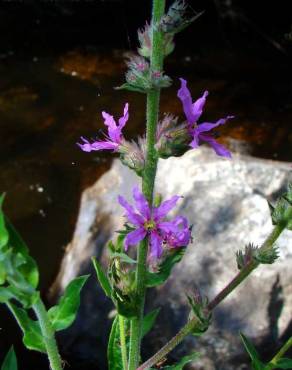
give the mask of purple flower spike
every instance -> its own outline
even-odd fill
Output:
[[[183,109],[188,123],[188,129],[190,134],[192,138],[190,145],[193,148],[197,148],[201,141],[207,142],[213,148],[217,155],[229,158],[231,158],[231,153],[222,145],[217,142],[211,134],[205,134],[210,131],[217,126],[225,124],[228,120],[234,118],[234,116],[227,116],[226,118],[220,119],[215,123],[206,122],[199,124],[197,122],[201,115],[202,115],[204,106],[206,102],[206,98],[208,95],[208,91],[205,91],[201,98],[200,98],[193,103],[191,95],[189,90],[187,87],[187,81],[181,78],[180,77],[181,84],[181,88],[179,89],[177,94],[183,105]]]
[[[117,151],[123,139],[122,130],[128,120],[129,116],[128,109],[128,103],[126,103],[124,109],[123,115],[118,121],[118,126],[114,119],[111,115],[103,111],[102,115],[104,119],[104,123],[108,128],[108,134],[109,135],[105,136],[106,140],[98,140],[91,143],[83,137],[81,137],[82,143],[76,143],[83,151],[88,152],[102,150],[110,150]]]
[[[126,211],[125,215],[130,223],[136,228],[127,235],[125,241],[125,249],[127,250],[130,245],[136,245],[147,236],[149,237],[150,245],[150,259],[155,260],[159,259],[163,252],[163,243],[167,243],[172,248],[187,246],[190,240],[190,232],[187,221],[183,216],[178,216],[172,221],[165,220],[166,216],[175,206],[180,197],[176,195],[169,199],[161,203],[160,207],[153,207],[152,212],[144,195],[139,191],[138,187],[133,187],[133,196],[135,203],[135,208],[131,205],[121,196],[118,197],[119,203]]]

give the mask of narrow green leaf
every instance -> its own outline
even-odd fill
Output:
[[[254,370],[260,370],[264,369],[264,365],[261,361],[257,352],[254,346],[248,338],[243,335],[243,333],[240,333],[240,336],[247,352],[252,360],[252,366]]]
[[[13,254],[19,254],[23,256],[24,260],[22,264],[18,269],[27,281],[35,288],[37,287],[39,279],[39,274],[36,262],[34,260],[30,255],[29,257],[29,252],[28,247],[14,227],[6,217],[5,219],[6,225],[9,235],[9,244],[13,249]]]
[[[111,370],[123,370],[123,366],[121,349],[120,342],[119,322],[118,315],[117,315],[114,320],[112,326],[108,343],[107,355],[108,359],[108,369]]]
[[[185,356],[180,360],[177,364],[164,367],[163,366],[163,370],[182,370],[186,364],[187,364],[193,361],[199,357],[200,355],[200,353],[196,352],[195,353]]]
[[[90,275],[84,275],[76,278],[72,281],[68,285],[59,301],[58,305],[51,307],[48,312],[49,317],[53,328],[57,331],[63,330],[67,328],[72,324],[75,319],[80,303],[80,292],[82,288],[89,276]]]
[[[23,342],[25,346],[29,349],[38,351],[46,354],[46,348],[43,339],[40,326],[38,321],[35,321],[30,318],[27,313],[24,309],[18,307],[11,303],[7,304],[7,305],[10,310],[14,316],[23,333]]]
[[[10,287],[0,287],[0,303],[5,303],[9,301],[11,299],[15,298],[14,294],[13,294],[9,288]]]
[[[125,253],[121,253],[113,252],[115,253],[111,253],[110,256],[112,258],[120,258],[121,261],[129,264],[136,264],[137,262],[137,261],[133,259],[126,254]]]
[[[170,274],[172,269],[176,263],[180,262],[185,252],[185,248],[178,248],[173,250],[171,254],[167,257],[166,258],[159,267],[159,271],[156,273],[148,272],[147,277],[146,286],[149,287],[154,287],[163,283],[166,281]]]
[[[14,350],[13,346],[12,346],[6,355],[2,365],[1,368],[1,370],[18,370],[17,359]]]
[[[94,267],[96,272],[97,278],[106,296],[111,297],[112,291],[112,289],[108,278],[104,272],[101,266],[95,257],[93,257],[92,260]]]
[[[292,359],[286,358],[282,358],[277,361],[276,368],[283,369],[292,369]]]
[[[3,193],[0,197],[0,249],[7,244],[9,237],[9,236],[5,223],[4,212],[3,214],[2,207],[4,199],[4,195]]]
[[[117,90],[121,90],[124,89],[130,91],[143,93],[147,93],[148,90],[135,86],[132,85],[128,83],[125,83],[120,86],[114,88]]]
[[[143,319],[142,328],[142,338],[150,331],[154,324],[158,314],[159,314],[160,308],[159,308],[152,311],[146,315],[145,316]]]

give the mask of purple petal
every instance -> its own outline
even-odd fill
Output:
[[[167,243],[170,247],[183,247],[188,245],[190,241],[191,237],[191,232],[189,228],[187,219],[185,217],[181,216],[177,216],[172,222],[175,227],[174,231],[167,234],[165,239]]]
[[[114,150],[114,151],[118,149],[119,146],[120,145],[114,142],[108,141],[96,141],[91,144],[92,151],[93,150]]]
[[[136,207],[139,212],[148,220],[150,219],[150,210],[149,205],[144,195],[140,192],[138,187],[136,185],[133,189],[133,197],[136,203]]]
[[[103,111],[102,114],[102,115],[104,119],[104,123],[107,127],[108,125],[108,135],[109,137],[113,142],[120,143],[121,137],[121,131],[117,126],[115,121],[112,115],[108,114],[108,113]]]
[[[163,221],[165,222],[160,222],[156,224],[157,228],[163,232],[161,233],[166,233],[177,232],[179,230],[177,225],[172,221]]]
[[[119,130],[121,131],[122,129],[125,125],[129,118],[129,116],[128,109],[129,105],[130,104],[126,103],[124,109],[123,115],[120,119],[119,117]]]
[[[202,96],[193,103],[192,102],[192,98],[189,90],[187,87],[187,81],[181,78],[180,79],[181,83],[181,87],[178,91],[177,95],[180,99],[183,105],[184,112],[188,121],[190,125],[192,125],[196,122],[197,122],[201,115],[206,101],[206,97],[208,96],[208,91],[205,91]]]
[[[216,153],[217,155],[228,158],[231,158],[231,154],[229,150],[224,146],[218,143],[213,137],[206,135],[200,135],[200,139],[210,144]]]
[[[225,124],[227,120],[234,118],[234,116],[228,116],[225,118],[219,119],[216,123],[212,123],[206,122],[200,124],[196,129],[198,133],[201,133],[209,131],[218,126],[221,125]]]
[[[163,251],[162,244],[163,240],[162,239],[155,230],[153,230],[150,235],[150,258],[155,260],[161,257]]]
[[[126,209],[127,213],[126,212],[126,216],[131,224],[138,226],[143,226],[145,222],[145,221],[141,215],[137,214],[132,206],[126,201],[124,197],[120,196],[118,196],[118,201],[122,207]]]
[[[183,105],[183,109],[186,117],[189,124],[193,124],[196,122],[196,118],[193,112],[192,98],[190,92],[187,87],[187,81],[182,78],[180,78],[181,83],[181,87],[178,91],[177,95],[181,101]]]
[[[205,91],[202,96],[202,97],[196,100],[194,104],[193,102],[192,109],[192,111],[194,118],[195,121],[196,123],[202,114],[204,106],[206,102],[206,98],[208,95],[209,94],[208,91]]]
[[[191,141],[189,145],[193,148],[194,148],[194,149],[199,147],[199,139],[196,129],[190,134],[193,136],[193,140]]]
[[[145,229],[141,227],[133,231],[128,234],[127,235],[125,239],[125,250],[127,251],[129,246],[132,245],[137,245],[140,241],[144,239],[147,233]]]
[[[153,212],[154,220],[157,221],[166,216],[175,206],[177,202],[181,197],[181,196],[176,195],[171,198],[170,199],[163,202],[161,204],[159,207],[153,209]]]

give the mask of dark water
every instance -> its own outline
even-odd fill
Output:
[[[116,116],[120,116],[125,102],[130,103],[130,119],[124,134],[128,138],[133,138],[144,131],[144,96],[122,91],[113,90],[113,86],[117,86],[123,82],[122,75],[125,69],[123,62],[124,50],[105,53],[78,49],[50,58],[34,55],[20,59],[9,53],[1,56],[0,65],[0,128],[1,132],[0,163],[0,191],[7,193],[5,204],[6,212],[28,243],[32,254],[38,261],[41,273],[41,286],[45,294],[56,273],[66,245],[70,240],[76,220],[81,192],[110,167],[112,155],[104,153],[84,154],[75,144],[81,135],[94,138],[103,127],[101,111],[105,110]],[[289,65],[285,57],[277,62],[249,57],[245,55],[222,55],[219,50],[197,58],[188,53],[177,57],[172,57],[166,65],[167,70],[174,80],[174,87],[163,92],[161,111],[181,115],[181,107],[176,95],[179,77],[187,78],[194,97],[198,97],[206,89],[210,91],[204,119],[213,121],[231,113],[237,117],[220,130],[221,140],[235,152],[244,152],[256,157],[287,161],[291,161],[292,156],[292,81],[290,77]],[[11,342],[15,328],[13,322],[4,315],[0,319],[0,341],[6,349]],[[3,319],[8,320],[4,326]]]

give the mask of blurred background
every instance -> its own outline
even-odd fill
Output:
[[[150,17],[151,1],[106,0],[70,1],[4,1],[0,4],[0,128],[1,132],[0,191],[6,192],[5,211],[29,245],[32,255],[37,259],[41,273],[41,286],[44,296],[57,273],[66,244],[71,240],[77,216],[81,192],[110,167],[112,155],[104,153],[82,153],[76,145],[80,135],[94,139],[104,126],[100,111],[104,110],[118,117],[126,101],[130,103],[130,120],[124,133],[128,139],[143,133],[145,96],[112,89],[123,83],[125,70],[124,58],[137,47],[137,29],[142,27]],[[292,21],[291,0],[280,0],[276,2],[236,0],[189,0],[189,5],[194,13],[205,11],[190,27],[176,37],[177,48],[166,60],[165,71],[173,80],[173,87],[162,93],[161,112],[181,113],[180,103],[176,97],[179,76],[187,79],[194,98],[199,96],[206,89],[210,91],[205,118],[212,121],[233,113],[237,118],[220,129],[222,140],[232,151],[277,161],[291,161],[292,147],[292,78],[291,73],[292,51]],[[47,368],[46,358],[23,350],[19,330],[5,308],[0,306],[0,360],[11,344],[16,345],[18,354],[22,353],[22,369],[33,368],[33,364]]]

